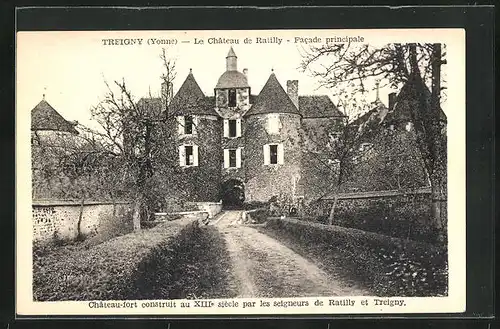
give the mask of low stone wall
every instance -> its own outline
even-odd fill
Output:
[[[192,205],[197,207],[200,211],[204,211],[208,213],[210,219],[211,218],[212,218],[216,215],[222,211],[222,203],[221,201],[219,202],[191,202],[185,203],[188,205]]]
[[[433,243],[437,241],[438,233],[431,223],[431,197],[429,188],[423,188],[413,191],[380,191],[349,193],[339,194],[335,209],[332,223],[340,226],[354,228],[401,238],[428,242]],[[308,206],[305,217],[324,224],[329,222],[330,211],[334,202],[333,198],[329,198]],[[442,207],[446,206],[445,200]]]
[[[32,201],[33,239],[34,242],[47,243],[55,240],[62,241],[71,241],[76,239],[78,235],[78,224],[81,208],[81,203],[73,201]],[[98,236],[104,239],[126,233],[131,232],[133,229],[130,217],[130,207],[128,203],[121,202],[115,204],[108,202],[86,202],[83,207],[82,218],[80,228],[81,233],[83,237]]]
[[[154,222],[161,222],[178,220],[180,218],[186,218],[195,220],[204,221],[208,218],[209,214],[205,211],[202,210],[198,211],[187,211],[179,212],[161,213],[159,212],[154,214],[154,218],[155,218]]]

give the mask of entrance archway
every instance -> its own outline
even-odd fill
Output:
[[[244,186],[243,182],[237,179],[229,179],[223,183],[220,190],[222,203],[224,208],[228,209],[241,208],[245,199]]]

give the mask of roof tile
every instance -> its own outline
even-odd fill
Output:
[[[47,102],[47,101],[43,100],[33,108],[31,112],[31,130],[37,130],[65,131],[75,134],[79,132],[75,129],[74,124],[66,120]]]
[[[180,115],[193,114],[217,115],[214,108],[214,104],[207,103],[207,97],[206,97],[196,81],[192,73],[189,73],[186,79],[172,100],[169,106],[170,111],[174,114]]]
[[[299,109],[304,118],[315,118],[338,117],[344,117],[345,115],[336,107],[328,96],[324,95],[310,95],[308,96],[299,96]]]
[[[272,73],[260,93],[255,103],[245,115],[248,116],[257,114],[276,113],[286,113],[301,114],[291,100],[277,79],[274,73]]]

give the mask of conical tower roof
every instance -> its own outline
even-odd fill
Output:
[[[226,58],[229,57],[237,57],[234,51],[232,46],[231,46],[227,55]]]
[[[74,134],[78,134],[78,131],[74,128],[74,124],[66,120],[44,99],[32,109],[31,114],[31,130],[35,131],[39,131],[43,130],[48,131],[62,131],[69,132]]]
[[[196,114],[200,115],[201,114],[216,115],[214,108],[208,103],[205,95],[197,83],[191,70],[190,72],[181,86],[177,93],[173,98],[169,106],[169,111],[173,114],[179,115]]]
[[[277,79],[275,74],[272,73],[260,93],[255,103],[246,114],[246,116],[270,113],[289,113],[301,115],[299,111],[281,85]]]
[[[390,110],[387,115],[385,121],[390,122],[396,121],[405,122],[412,121],[413,115],[411,110],[419,108],[418,104],[421,97],[424,101],[424,108],[421,109],[425,112],[419,115],[431,115],[431,92],[424,82],[419,74],[413,73],[402,87],[396,98],[396,102],[393,109]],[[438,108],[437,119],[443,122],[447,121],[446,116],[441,107]]]

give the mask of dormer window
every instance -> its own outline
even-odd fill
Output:
[[[228,106],[231,107],[236,107],[236,89],[229,89],[228,94]]]

